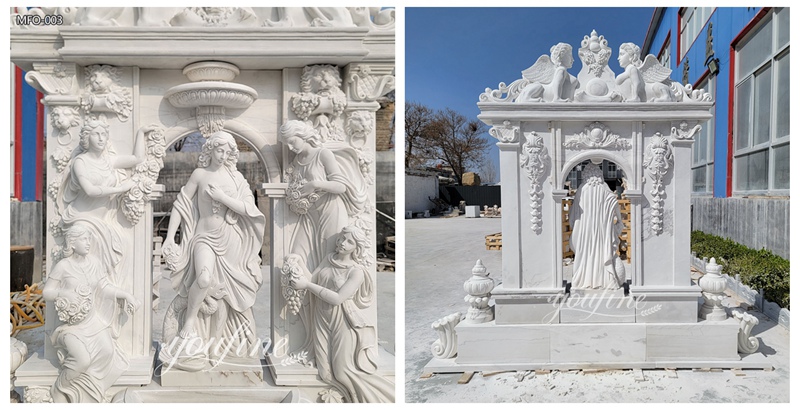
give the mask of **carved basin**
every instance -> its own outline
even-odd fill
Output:
[[[248,86],[242,84],[216,81],[203,81],[179,85],[171,88],[164,95],[175,108],[194,108],[202,106],[218,106],[233,109],[243,109],[249,107],[258,97],[257,91]]]

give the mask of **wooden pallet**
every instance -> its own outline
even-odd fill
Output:
[[[494,234],[486,235],[485,240],[486,250],[502,250],[502,233],[496,233]]]
[[[394,259],[395,255],[395,236],[387,236],[386,239],[385,248],[387,256],[391,259]]]

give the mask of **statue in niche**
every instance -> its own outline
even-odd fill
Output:
[[[570,246],[575,254],[573,268],[572,287],[576,289],[619,289],[625,280],[625,271],[623,263],[616,253],[619,243],[619,236],[623,228],[623,224],[616,195],[609,188],[604,180],[602,171],[599,166],[590,162],[581,170],[584,180],[577,190],[569,216],[570,224],[573,230],[570,239]]]
[[[322,146],[322,138],[316,130],[302,121],[293,120],[285,123],[280,130],[280,138],[295,155],[286,177],[289,184],[287,191],[287,201],[291,210],[299,215],[300,219],[291,237],[291,252],[300,255],[309,269],[313,270],[325,257],[335,249],[335,238],[342,228],[347,225],[350,217],[362,212],[367,204],[366,184],[360,172],[358,156],[355,150],[343,144],[330,144],[330,148]]]
[[[618,59],[620,65],[625,71],[616,78],[616,82],[625,102],[669,102],[676,100],[671,90],[671,82],[669,78],[672,69],[662,66],[652,54],[646,55],[644,62],[640,58],[640,48],[632,43],[624,43],[620,46]]]
[[[225,356],[251,358],[258,357],[259,349],[252,310],[257,292],[262,282],[260,252],[267,219],[256,207],[251,189],[244,177],[236,168],[239,152],[233,136],[223,130],[212,134],[203,146],[197,167],[181,190],[171,212],[167,237],[162,249],[171,272],[172,285],[178,293],[167,312],[164,323],[164,343],[169,346],[177,337],[188,342],[183,344],[187,351],[194,350],[196,354],[166,349],[161,349],[161,359],[185,370],[196,371],[203,369],[208,361],[222,360]],[[200,352],[195,345],[210,342],[222,342],[230,351]],[[181,227],[181,243],[175,244],[175,233]]]
[[[89,117],[81,128],[79,146],[74,150],[56,199],[57,206],[61,211],[61,220],[65,226],[79,222],[86,223],[97,242],[99,254],[104,267],[117,285],[122,285],[122,281],[116,277],[116,268],[122,257],[121,225],[118,221],[117,215],[120,205],[118,194],[126,192],[136,184],[126,177],[124,170],[132,168],[143,162],[146,157],[144,133],[154,130],[153,126],[140,128],[135,137],[133,155],[117,155],[109,140],[109,126],[102,115],[98,118]]]
[[[94,65],[86,68],[86,88],[88,92],[83,95],[81,103],[82,107],[87,111],[114,112],[120,121],[127,121],[131,114],[132,108],[132,97],[129,91],[125,88],[118,86],[120,79],[120,75],[117,68],[109,65]]]
[[[574,62],[571,45],[564,43],[559,43],[550,48],[551,56],[543,55],[538,59],[534,65],[522,72],[523,77],[530,82],[521,92],[516,102],[567,102],[572,101],[578,82],[577,78],[568,73],[567,69],[571,68]]]
[[[114,285],[102,264],[92,253],[92,235],[88,226],[77,222],[66,231],[66,244],[63,250],[64,258],[57,263],[48,277],[42,295],[48,303],[54,303],[59,319],[63,324],[56,328],[50,336],[62,367],[58,377],[51,389],[51,396],[55,402],[108,402],[106,392],[128,367],[129,362],[117,341],[121,324],[120,302],[124,302],[124,314],[130,317],[141,304],[133,295]]]
[[[360,310],[371,305],[375,293],[373,280],[368,270],[371,265],[369,258],[370,240],[361,228],[351,225],[342,229],[335,241],[335,251],[328,254],[324,260],[310,274],[299,255],[289,254],[283,262],[305,273],[292,278],[289,285],[296,290],[305,289],[313,295],[311,302],[313,351],[320,378],[340,391],[346,401],[359,403],[394,402],[394,383],[376,374],[378,353],[377,347],[376,324],[367,322]]]
[[[71,127],[76,127],[80,125],[80,115],[78,111],[75,107],[65,106],[54,106],[50,113],[51,121],[57,137],[57,141],[62,145],[66,145],[72,142],[73,136],[69,131]]]
[[[344,133],[338,120],[347,103],[346,95],[341,89],[341,81],[338,70],[335,66],[329,65],[305,66],[301,80],[301,92],[291,97],[291,109],[302,120],[310,123],[319,133],[323,143],[330,140],[339,141],[344,141]],[[313,122],[309,119],[314,115]]]
[[[257,17],[249,7],[186,7],[185,9],[174,16],[170,21],[170,26],[199,27],[255,27],[259,26],[259,21]]]

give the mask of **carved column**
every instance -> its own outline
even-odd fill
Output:
[[[504,241],[510,245],[503,245],[502,254],[502,277],[503,287],[511,289],[520,288],[522,283],[519,231],[526,228],[526,224],[521,221],[520,198],[520,174],[521,170],[519,164],[520,140],[520,131],[518,122],[505,121],[501,124],[497,124],[490,130],[490,134],[498,139],[500,173],[503,183],[501,189],[501,199],[503,207],[502,230]]]

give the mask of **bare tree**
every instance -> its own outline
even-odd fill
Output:
[[[497,171],[493,162],[487,157],[486,157],[482,163],[480,169],[480,175],[484,184],[489,185],[494,184],[497,180]]]
[[[405,114],[405,130],[406,134],[405,145],[405,168],[414,168],[422,165],[430,159],[429,138],[430,128],[434,118],[434,111],[428,107],[422,104],[414,102],[406,103]]]
[[[457,185],[462,185],[462,175],[470,168],[480,166],[489,148],[489,143],[483,136],[487,129],[486,125],[477,119],[470,121],[463,115],[449,108],[437,112],[433,123],[428,126],[427,136],[435,159],[441,160],[452,168],[456,176]]]

